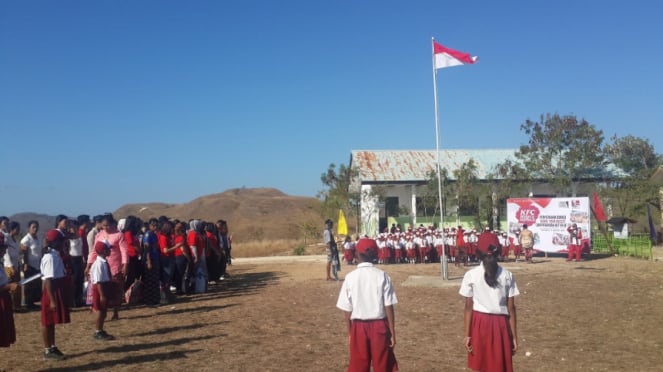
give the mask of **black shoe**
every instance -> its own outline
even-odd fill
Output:
[[[50,347],[44,354],[44,359],[62,360],[67,358],[66,357],[57,347]]]
[[[114,337],[114,336],[107,334],[105,331],[101,330],[103,331],[99,331],[94,334],[94,339],[96,340],[107,341],[116,339]]]

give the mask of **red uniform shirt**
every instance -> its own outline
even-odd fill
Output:
[[[174,245],[178,245],[179,243],[183,243],[183,245],[179,248],[175,249],[174,254],[177,257],[182,255],[183,257],[185,249],[188,253],[189,248],[187,244],[186,243],[186,236],[184,235],[174,235],[173,239]]]
[[[171,247],[172,246],[170,237],[159,232],[157,234],[159,246],[160,255],[163,257],[172,257],[173,255],[172,251],[170,252],[166,252],[166,249]]]
[[[137,247],[137,242],[132,232],[130,231],[125,231],[124,234],[124,238],[127,244],[127,248],[128,256],[131,257],[135,257],[138,255],[136,247]]]

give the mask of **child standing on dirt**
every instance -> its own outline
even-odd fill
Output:
[[[111,277],[110,267],[106,259],[110,253],[110,246],[102,241],[96,241],[94,249],[97,254],[97,258],[93,264],[90,271],[90,279],[93,286],[93,297],[92,310],[96,312],[96,319],[95,321],[96,329],[93,339],[105,341],[114,339],[114,337],[106,333],[103,328],[109,305]]]
[[[46,235],[46,247],[44,250],[40,265],[43,285],[41,303],[41,314],[42,334],[43,344],[45,349],[44,354],[44,359],[53,359],[60,360],[65,359],[65,355],[55,346],[55,324],[62,324],[70,322],[70,314],[65,294],[66,274],[64,263],[61,256],[64,246],[64,236],[58,229],[50,229]]]
[[[481,264],[465,273],[458,293],[465,298],[464,317],[464,326],[465,332],[464,345],[468,354],[468,368],[474,371],[498,371],[513,372],[512,355],[518,350],[517,323],[516,310],[514,297],[518,295],[519,291],[512,273],[498,265],[498,247],[491,245],[486,253],[480,252]]]
[[[16,341],[15,324],[14,325],[12,299],[10,295],[10,291],[16,291],[18,286],[16,282],[10,283],[9,279],[4,270],[0,269],[0,331],[0,347],[8,347]],[[4,239],[4,234],[0,233],[0,261],[2,261],[7,249]]]

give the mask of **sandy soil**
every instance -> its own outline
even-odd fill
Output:
[[[117,337],[115,341],[104,342],[92,340],[93,317],[86,309],[72,312],[72,323],[56,328],[57,345],[69,358],[63,361],[45,361],[42,357],[38,312],[16,314],[18,341],[10,349],[0,349],[0,370],[19,371],[159,370],[234,371],[343,371],[347,365],[347,340],[342,313],[334,307],[341,283],[324,281],[324,256],[306,256],[251,259],[236,259],[230,269],[231,277],[202,295],[184,297],[177,304],[155,308],[139,307],[123,309],[120,321],[107,322],[107,331]],[[515,355],[515,368],[520,371],[658,371],[663,364],[663,333],[661,329],[663,301],[663,264],[625,258],[610,257],[575,263],[556,258],[538,258],[537,264],[506,263],[516,276],[521,292],[517,300],[521,350]],[[412,276],[439,276],[440,264],[382,266],[394,279],[399,300],[396,310],[397,343],[396,354],[402,371],[465,371],[465,354],[462,345],[462,298],[457,294],[459,281],[466,268],[450,266],[451,285],[443,288],[402,286]],[[353,266],[343,266],[342,275],[352,270]]]

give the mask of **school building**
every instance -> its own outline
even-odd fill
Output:
[[[440,216],[429,215],[434,208],[426,205],[424,195],[431,195],[427,185],[431,178],[431,172],[435,172],[438,154],[436,150],[351,150],[350,168],[356,171],[350,186],[350,192],[360,192],[361,225],[359,233],[374,236],[380,231],[394,223],[399,223],[404,228],[408,225],[440,223]],[[515,156],[517,149],[449,149],[440,151],[440,168],[447,170],[446,184],[455,183],[454,172],[472,159],[475,163],[478,182],[487,182],[497,165],[509,159],[514,162],[518,162]],[[603,168],[589,172],[573,184],[574,190],[573,195],[589,195],[597,182],[604,182],[624,176],[623,172],[612,164]],[[553,188],[545,182],[536,182],[527,184],[521,195],[510,195],[510,197],[545,196],[555,196]],[[444,220],[444,226],[453,226],[470,220],[458,214],[458,204],[455,200],[446,200]],[[496,215],[506,216],[504,203],[497,201],[492,205],[499,205]],[[491,201],[491,195],[486,195],[485,203]]]

